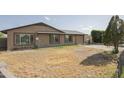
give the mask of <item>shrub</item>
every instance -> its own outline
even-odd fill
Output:
[[[104,31],[96,30],[92,30],[91,34],[93,42],[96,43],[103,43],[103,37]]]

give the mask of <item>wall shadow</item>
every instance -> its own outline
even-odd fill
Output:
[[[95,54],[88,57],[84,60],[81,62],[80,61],[80,65],[84,65],[88,66],[92,65],[96,66],[100,66],[110,64],[112,62],[113,58],[111,55],[107,55],[103,53],[97,53],[99,54]]]

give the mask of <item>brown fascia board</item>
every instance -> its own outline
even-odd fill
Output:
[[[39,34],[65,34],[65,33],[53,32],[36,32]]]
[[[83,34],[73,34],[61,33],[57,32],[59,33],[55,32],[36,32],[39,34],[55,34],[68,35],[85,35]]]
[[[0,31],[1,32],[7,34],[7,30],[8,31],[16,29],[20,29],[21,28],[30,26],[35,25],[42,25],[47,26],[51,28],[55,29],[60,32],[63,33],[64,33],[64,32],[56,28],[42,22],[38,23],[36,23],[23,26],[12,28]]]

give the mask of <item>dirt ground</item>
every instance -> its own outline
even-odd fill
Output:
[[[116,65],[117,64],[113,63],[113,59],[110,58],[101,54],[104,50],[103,49],[89,48],[82,45],[76,45],[72,46],[63,46],[47,48],[36,49],[19,51],[4,52],[0,52],[0,62],[4,62],[7,63],[8,67],[7,69],[11,72],[17,77],[35,77],[54,78],[73,78],[78,77],[76,78],[89,77],[93,78],[96,77],[113,77],[116,67]]]

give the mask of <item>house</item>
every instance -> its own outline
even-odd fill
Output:
[[[38,48],[42,47],[55,46],[59,45],[74,44],[84,44],[85,40],[85,34],[82,33],[77,31],[64,30],[60,30],[56,28],[51,26],[44,23],[34,23],[36,24],[32,24],[23,26],[10,29],[0,31],[3,32],[5,34],[7,34],[7,50],[23,49],[28,48],[33,48],[38,47]]]

